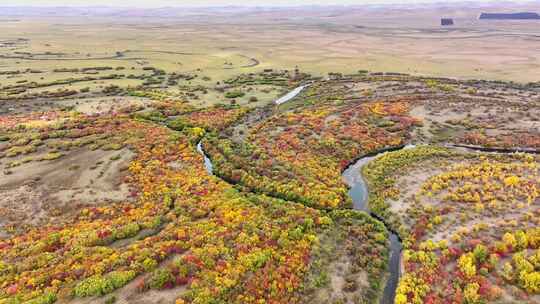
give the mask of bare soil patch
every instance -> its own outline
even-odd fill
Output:
[[[0,222],[1,232],[5,234],[7,230],[17,231],[25,227],[34,226],[67,218],[80,210],[83,206],[104,204],[116,201],[128,200],[129,188],[121,179],[127,172],[127,168],[134,153],[126,149],[118,151],[93,151],[82,149],[73,151],[69,154],[57,160],[36,162],[21,165],[14,170],[12,174],[2,176],[0,183],[0,211],[2,215]]]

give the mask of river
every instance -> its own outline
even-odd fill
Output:
[[[308,85],[303,85],[296,88],[280,98],[275,101],[274,103],[278,105],[282,104],[292,99],[302,92]]]
[[[368,191],[367,184],[362,175],[361,168],[377,156],[368,156],[360,159],[355,163],[347,168],[342,175],[344,182],[350,187],[349,194],[353,202],[353,209],[366,212],[377,218],[378,217],[370,212],[368,204]],[[393,231],[389,230],[390,249],[389,264],[389,275],[380,302],[382,304],[393,304],[396,293],[396,289],[398,284],[401,273],[401,265],[400,260],[401,256],[402,246],[400,239]],[[197,150],[204,158],[205,168],[209,174],[213,175],[213,166],[211,161],[202,148],[201,141],[197,146]],[[404,148],[412,147],[411,145]],[[381,152],[381,154],[386,152]]]
[[[361,158],[345,170],[342,175],[343,180],[349,187],[349,195],[353,202],[353,209],[366,212],[378,219],[381,220],[377,215],[373,214],[369,208],[368,201],[368,189],[367,184],[361,173],[364,166],[381,154],[394,150],[414,148],[413,144],[401,147],[391,148]],[[390,253],[388,267],[389,273],[380,302],[382,304],[393,304],[401,273],[401,256],[402,246],[401,241],[397,234],[388,228],[389,233],[390,249]]]
[[[202,145],[202,140],[197,144],[197,148],[196,146],[198,153],[199,153],[203,156],[204,160],[204,164],[207,172],[211,175],[213,175],[213,165],[210,159],[203,150]]]
[[[390,148],[375,154],[366,156],[361,158],[345,170],[342,175],[344,182],[350,187],[349,194],[353,202],[353,209],[366,212],[377,218],[377,216],[370,212],[368,204],[368,190],[366,182],[363,177],[361,171],[362,167],[375,158],[380,154],[384,153],[391,150],[398,150],[404,148],[409,148],[414,147],[409,145],[395,148]],[[380,302],[382,304],[393,304],[400,276],[401,268],[400,258],[401,258],[402,245],[400,239],[394,232],[389,230],[390,249],[389,264],[389,275]],[[298,87],[286,95],[275,101],[275,104],[279,105],[292,99],[302,92],[307,85]],[[197,150],[204,158],[204,164],[207,171],[210,175],[213,175],[213,166],[211,161],[202,148],[202,139],[197,145]]]

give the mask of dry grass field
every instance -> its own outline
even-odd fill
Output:
[[[291,69],[297,66],[314,74],[325,74],[329,71],[350,73],[361,69],[398,72],[436,76],[509,80],[522,82],[537,81],[540,76],[540,46],[538,32],[538,21],[488,21],[476,20],[480,12],[510,9],[506,7],[413,7],[391,9],[359,8],[318,8],[211,10],[173,10],[139,11],[113,10],[90,16],[79,11],[69,12],[46,12],[38,16],[6,16],[2,24],[0,68],[4,70],[43,70],[44,74],[20,75],[0,78],[1,85],[11,84],[24,80],[40,82],[44,76],[49,81],[70,78],[69,73],[54,73],[50,70],[105,66],[123,67],[122,74],[141,75],[143,66],[153,66],[169,72],[196,73],[208,76],[213,80],[224,79],[240,73],[259,71],[265,68]],[[456,26],[442,28],[439,23],[442,16],[455,18]],[[136,81],[123,80],[115,82],[122,86],[136,85]],[[111,74],[115,71],[100,71],[98,75]],[[512,9],[539,9],[532,6]]]
[[[20,109],[21,103],[5,102],[14,99],[32,100],[39,110],[51,107],[39,101],[56,97],[56,106],[73,106],[73,99],[115,95],[115,87],[129,92],[143,85],[190,102],[197,107],[229,102],[220,88],[223,81],[241,74],[256,73],[266,69],[292,70],[296,67],[315,76],[324,76],[329,72],[355,73],[360,70],[395,72],[426,76],[513,81],[524,83],[540,80],[540,38],[538,34],[538,21],[488,21],[476,19],[482,11],[527,10],[533,11],[539,7],[533,4],[510,7],[502,5],[488,7],[460,6],[418,6],[383,8],[365,7],[309,7],[281,9],[224,8],[220,9],[92,9],[29,9],[5,8],[0,16],[2,31],[0,38],[0,112],[24,112],[31,109]],[[257,87],[235,101],[245,106],[253,95],[257,101],[253,106],[264,104],[275,99],[283,90]],[[442,28],[439,24],[442,16],[455,18],[456,26]],[[191,87],[189,98],[182,95],[187,86]]]

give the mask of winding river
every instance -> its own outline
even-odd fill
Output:
[[[350,188],[348,193],[352,200],[354,209],[365,212],[384,223],[384,221],[370,210],[368,204],[368,189],[367,184],[362,175],[362,167],[367,164],[381,154],[391,151],[403,149],[414,148],[413,144],[405,146],[389,148],[366,155],[350,165],[342,174],[342,179]],[[380,304],[393,304],[401,273],[401,258],[402,244],[398,235],[389,228],[390,251],[388,267],[389,273],[380,302]],[[512,149],[487,148],[472,146],[454,145],[450,145],[450,147],[468,150],[495,153],[509,153],[522,152],[540,154],[538,150],[516,148]],[[283,104],[299,95],[308,85],[304,85],[296,88],[274,102],[277,105]],[[209,174],[213,175],[213,166],[211,161],[202,148],[202,141],[197,144],[197,150],[204,158],[204,164],[206,169]]]
[[[413,148],[412,144],[402,147],[390,148],[361,158],[346,169],[342,175],[343,180],[350,188],[348,193],[353,202],[353,209],[366,212],[380,220],[379,217],[371,212],[368,205],[368,189],[367,184],[362,175],[362,167],[374,159],[379,155],[390,151]],[[390,247],[390,253],[388,267],[389,273],[380,302],[380,304],[393,304],[401,272],[401,256],[402,246],[401,241],[397,234],[388,228],[389,233]]]
[[[363,157],[348,167],[342,174],[343,181],[350,187],[349,194],[353,202],[354,209],[366,212],[378,219],[380,218],[371,212],[368,205],[368,191],[367,184],[361,173],[362,167],[381,154],[394,150],[405,149],[415,147],[411,145],[386,149]],[[395,232],[388,229],[390,234],[389,238],[390,242],[389,275],[380,302],[382,304],[393,304],[401,271],[401,264],[400,262],[402,247],[401,241]],[[292,99],[302,92],[308,85],[298,87],[286,95],[275,101],[275,104],[279,105]],[[213,166],[211,161],[202,148],[202,139],[197,145],[197,150],[204,158],[204,164],[206,169],[209,174],[213,175]]]
[[[350,187],[349,194],[353,202],[354,209],[366,212],[377,218],[377,216],[370,212],[368,205],[368,191],[367,184],[362,175],[361,171],[363,167],[377,156],[368,156],[362,158],[345,170],[342,175],[344,182]],[[390,238],[389,275],[379,304],[393,304],[397,287],[401,273],[401,263],[400,263],[402,247],[401,241],[395,232],[389,230]],[[202,148],[202,144],[200,141],[197,146],[197,150],[204,158],[205,168],[209,174],[213,175],[213,166],[211,161]],[[387,152],[380,152],[378,155]]]

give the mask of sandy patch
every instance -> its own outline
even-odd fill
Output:
[[[96,205],[118,201],[128,200],[129,188],[121,179],[127,172],[128,164],[135,154],[126,149],[118,151],[101,151],[77,150],[59,159],[52,161],[32,162],[16,167],[11,175],[2,175],[0,182],[0,212],[2,216],[0,223],[0,233],[6,233],[6,229],[13,225],[14,231],[49,222],[56,222],[63,218],[68,218],[83,207],[90,205]]]

